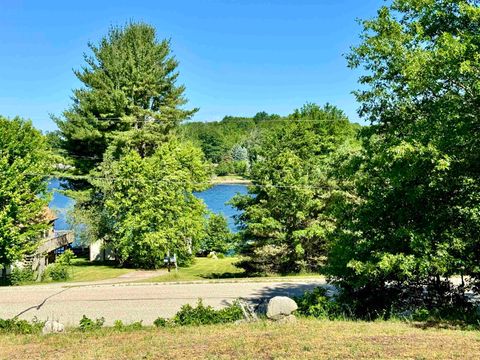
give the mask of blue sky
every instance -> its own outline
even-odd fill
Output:
[[[171,38],[174,53],[180,62],[180,82],[186,85],[190,106],[201,108],[194,120],[204,121],[219,120],[225,115],[251,116],[260,110],[284,115],[308,101],[320,103],[330,102],[342,108],[352,120],[359,121],[355,110],[359,107],[351,93],[356,87],[358,73],[347,68],[344,56],[350,46],[358,43],[360,28],[354,19],[373,17],[384,0],[183,0],[129,1],[32,1],[0,0],[0,114],[11,117],[17,115],[31,119],[37,127],[43,130],[54,130],[56,125],[49,118],[50,113],[58,115],[70,104],[71,89],[81,86],[71,71],[83,65],[83,55],[89,41],[96,42],[106,33],[110,25],[121,25],[130,20],[148,22],[156,27],[159,38]]]

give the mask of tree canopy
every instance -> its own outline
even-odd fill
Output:
[[[45,139],[40,132],[35,129],[30,122],[17,117],[13,119],[0,117],[0,249],[0,265],[7,266],[23,258],[23,255],[28,254],[34,251],[43,232],[47,227],[48,221],[45,216],[45,211],[49,200],[46,175],[52,170],[49,158],[49,153]]]
[[[183,108],[187,101],[183,95],[185,87],[177,84],[178,72],[178,62],[172,54],[169,41],[157,39],[155,30],[152,26],[142,23],[131,23],[124,27],[112,27],[106,36],[101,39],[98,44],[89,43],[91,54],[84,54],[85,65],[74,73],[84,86],[73,91],[73,105],[64,112],[62,118],[56,118],[64,151],[74,166],[76,174],[85,175],[101,162],[105,152],[114,139],[135,144],[139,153],[144,156],[153,153],[156,145],[167,134],[182,121],[189,118],[197,109],[187,110]],[[73,182],[78,188],[89,184]]]
[[[450,1],[430,1],[394,0],[391,5],[382,7],[375,18],[363,22],[362,43],[354,48],[348,59],[351,67],[364,69],[365,73],[360,79],[363,88],[355,93],[361,105],[360,113],[373,124],[362,132],[364,148],[349,163],[343,175],[346,186],[343,206],[339,206],[339,226],[330,251],[328,274],[347,291],[348,297],[357,299],[364,312],[376,312],[403,306],[402,301],[415,302],[428,289],[429,298],[420,300],[429,305],[453,301],[448,295],[451,276],[459,274],[475,280],[479,279],[480,191],[479,142],[480,118],[478,112],[480,80],[479,76],[480,12],[477,1],[460,0]]]
[[[303,269],[317,270],[325,259],[326,235],[331,224],[325,210],[328,205],[326,199],[330,186],[326,173],[328,157],[343,144],[353,139],[357,129],[338,108],[328,105],[323,108],[313,104],[307,104],[303,107],[295,111],[280,128],[274,128],[265,133],[257,149],[258,160],[254,163],[250,175],[254,185],[248,190],[250,194],[234,198],[233,203],[242,213],[238,218],[241,227],[242,253],[251,257],[244,264],[247,270],[254,272],[294,272]]]
[[[178,63],[171,53],[169,40],[157,40],[154,28],[144,23],[131,23],[124,27],[114,27],[97,45],[89,44],[92,55],[85,56],[86,65],[75,74],[84,86],[74,91],[73,105],[57,121],[60,131],[61,144],[66,156],[73,165],[73,173],[84,176],[80,179],[69,177],[70,188],[76,200],[74,219],[83,225],[90,241],[100,240],[112,248],[119,263],[154,269],[163,263],[163,257],[169,252],[176,255],[185,263],[193,256],[204,229],[204,204],[193,196],[193,192],[203,189],[208,185],[209,170],[200,151],[189,144],[180,142],[174,133],[180,122],[190,117],[196,110],[185,110],[184,86],[177,85]]]

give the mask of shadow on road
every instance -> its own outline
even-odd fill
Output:
[[[258,290],[252,295],[245,299],[255,304],[260,303],[265,300],[277,296],[283,296],[294,297],[303,295],[305,292],[310,291],[317,287],[322,287],[335,292],[335,288],[331,285],[327,284],[318,282],[308,283],[290,283],[286,282],[281,284],[276,283]],[[230,304],[232,302],[224,301],[223,304],[226,305]]]

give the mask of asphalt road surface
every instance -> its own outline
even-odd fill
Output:
[[[70,327],[78,324],[83,315],[93,319],[104,317],[107,325],[111,325],[116,320],[121,320],[125,323],[143,320],[144,325],[149,325],[159,316],[168,318],[174,315],[183,304],[189,303],[194,305],[200,297],[204,300],[204,304],[219,308],[228,304],[240,297],[254,301],[258,299],[269,298],[277,295],[294,296],[325,284],[322,279],[314,280],[275,282],[221,282],[145,284],[141,283],[129,284],[104,284],[73,286],[55,284],[0,288],[0,318],[10,318],[16,316],[28,320],[36,318],[40,320],[55,319]]]

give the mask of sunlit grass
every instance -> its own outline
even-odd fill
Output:
[[[184,281],[209,280],[216,279],[248,279],[252,281],[267,279],[291,279],[306,278],[304,279],[313,278],[317,279],[320,277],[318,274],[308,273],[295,274],[283,276],[279,275],[275,275],[260,277],[249,277],[245,274],[244,270],[235,266],[235,263],[239,262],[242,258],[238,257],[226,257],[222,259],[200,258],[196,258],[194,263],[189,267],[179,268],[177,272],[173,268],[170,273],[145,280],[149,282],[161,282]]]
[[[145,328],[141,330],[121,332],[110,329],[104,329],[90,333],[71,331],[64,334],[46,336],[36,335],[0,335],[0,359],[25,359],[29,358],[58,359],[153,359],[161,358],[178,359],[355,359],[478,359],[480,352],[479,336],[477,332],[429,328],[425,330],[403,322],[382,321],[374,322],[334,321],[299,319],[296,323],[280,324],[263,322],[237,325],[232,324],[194,327],[161,328]]]
[[[72,278],[68,281],[78,282],[97,281],[101,280],[112,279],[133,271],[135,271],[131,269],[121,268],[116,267],[113,265],[102,264],[96,263],[92,263],[85,259],[75,259],[71,267],[71,272]]]
[[[202,258],[196,258],[193,264],[189,267],[179,268],[177,272],[173,268],[170,273],[149,279],[147,281],[157,282],[180,281],[189,281],[209,279],[230,278],[242,277],[244,271],[233,264],[239,261],[239,257],[226,257],[222,259]]]

